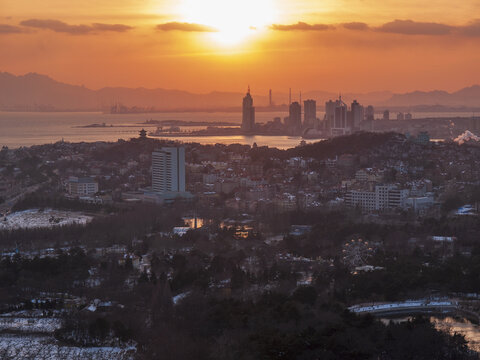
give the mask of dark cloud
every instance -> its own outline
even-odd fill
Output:
[[[447,35],[452,33],[455,29],[455,27],[449,25],[438,23],[422,22],[418,22],[410,20],[397,20],[399,19],[384,24],[379,27],[375,28],[376,31],[382,32],[399,34],[408,35]]]
[[[121,32],[125,32],[132,29],[132,27],[127,25],[119,24],[112,24],[94,23],[93,25],[92,23],[92,28],[96,31],[106,31]]]
[[[195,32],[217,32],[218,30],[212,27],[200,24],[193,23],[171,22],[160,24],[156,26],[156,30],[167,31],[174,31]]]
[[[330,25],[324,24],[310,24],[303,22],[299,22],[295,24],[286,25],[278,24],[274,24],[270,26],[270,29],[274,30],[283,31],[321,31],[325,30],[334,29],[334,27]]]
[[[0,24],[0,34],[11,34],[20,33],[24,32],[23,29],[17,26],[10,25],[6,24]]]
[[[351,22],[349,23],[344,23],[342,24],[344,28],[351,30],[361,30],[359,31],[369,30],[370,28],[368,24],[360,22]]]
[[[458,30],[459,33],[466,36],[476,37],[480,37],[480,19],[477,19],[473,21],[464,26],[459,27]]]
[[[38,19],[30,19],[21,22],[20,25],[40,29],[46,29],[51,30],[55,32],[72,34],[77,35],[92,33],[105,32],[105,31],[122,32],[132,29],[132,27],[126,25],[118,24],[103,24],[97,23],[90,25],[86,25],[82,24],[78,25],[71,25],[58,20],[44,19],[46,20]]]

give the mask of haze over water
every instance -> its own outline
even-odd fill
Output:
[[[148,131],[154,131],[156,126],[148,126],[139,124],[148,120],[171,120],[225,122],[240,124],[241,118],[241,113],[230,112],[224,113],[220,112],[212,113],[199,112],[191,113],[162,113],[140,114],[106,114],[98,112],[8,112],[0,112],[0,146],[7,146],[13,148],[52,143],[62,140],[72,142],[116,141],[120,139],[127,140],[138,135],[138,131],[144,128]],[[204,144],[212,144],[219,143],[228,144],[237,143],[244,144],[275,147],[283,149],[297,146],[302,139],[298,136],[240,136],[178,137],[168,138],[185,142],[196,142]],[[288,114],[284,112],[257,112],[256,121],[262,123],[273,120],[274,117],[284,118]],[[413,118],[428,117],[446,117],[469,116],[465,113],[416,113]],[[104,128],[86,127],[78,127],[87,125],[104,123],[108,126]],[[193,127],[186,127],[181,130],[193,130]],[[318,112],[318,117],[323,118],[323,112]],[[127,127],[114,127],[120,125],[130,125]]]

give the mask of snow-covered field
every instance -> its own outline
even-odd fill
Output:
[[[32,209],[18,212],[7,215],[6,220],[3,218],[0,219],[0,230],[5,229],[34,228],[43,228],[47,227],[68,225],[76,223],[79,224],[85,224],[92,220],[92,217],[75,212],[65,211],[50,209],[38,210],[40,209]]]
[[[10,331],[33,332],[52,333],[57,329],[61,328],[62,324],[61,319],[55,318],[32,318],[24,317],[26,318],[13,317],[0,317],[0,331]]]
[[[116,360],[128,360],[133,359],[136,351],[135,346],[125,345],[125,347],[85,347],[69,346],[59,342],[53,337],[54,330],[61,328],[62,323],[60,318],[52,317],[35,317],[43,312],[40,310],[26,310],[22,311],[0,314],[0,359],[5,360],[9,359],[62,360],[105,360],[109,359]]]
[[[135,348],[131,347],[126,348],[112,347],[83,348],[70,346],[63,346],[57,343],[52,337],[46,336],[34,336],[18,335],[2,334],[0,337],[0,359],[8,360],[12,359],[59,360],[129,360],[134,358]]]

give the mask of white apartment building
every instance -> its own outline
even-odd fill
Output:
[[[396,185],[376,185],[374,191],[352,190],[348,191],[345,198],[347,206],[354,207],[359,207],[364,211],[370,212],[396,208],[401,208],[405,207],[407,199],[409,195],[409,189],[398,189]]]
[[[89,177],[80,178],[76,177],[70,177],[68,181],[67,189],[69,194],[75,196],[89,196],[93,195],[97,193],[99,189],[98,184],[95,180]]]
[[[152,191],[163,193],[170,192],[185,192],[185,148],[181,147],[165,147],[152,152]]]

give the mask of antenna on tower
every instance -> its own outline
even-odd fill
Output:
[[[300,105],[302,102],[302,93],[300,90],[299,99]]]
[[[248,85],[247,94],[250,94],[250,85]]]
[[[292,101],[291,102],[292,98],[291,93],[291,88],[289,88],[289,105],[290,105]]]

